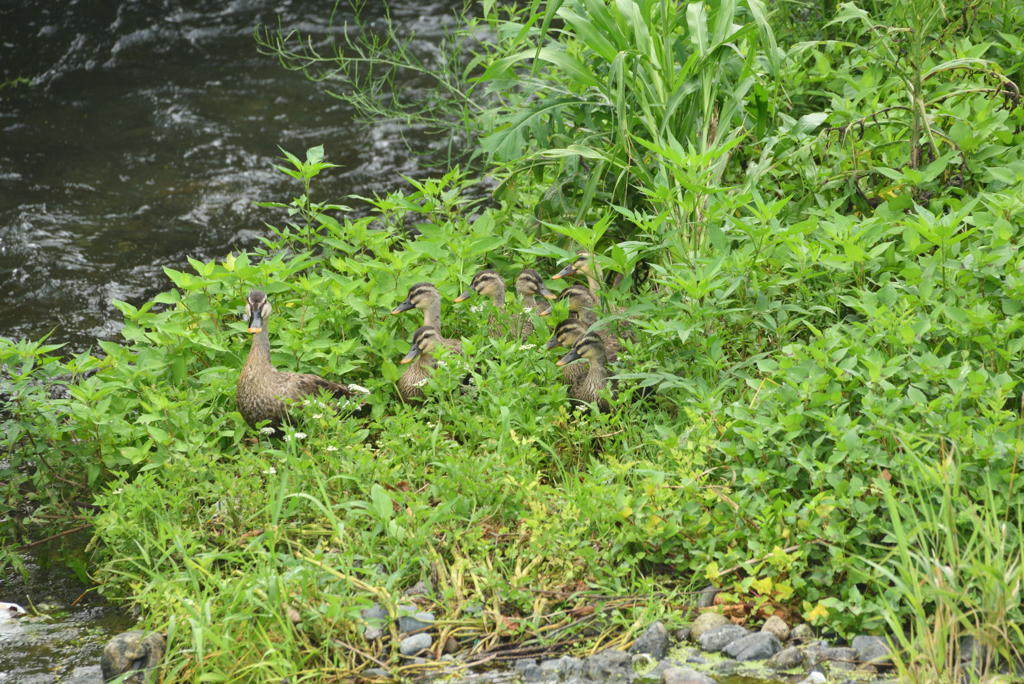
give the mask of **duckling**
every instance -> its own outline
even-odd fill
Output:
[[[421,388],[429,379],[437,363],[433,355],[434,350],[443,343],[443,339],[436,328],[429,326],[423,326],[414,331],[412,345],[409,351],[399,364],[405,364],[414,363],[402,374],[397,383],[400,396],[405,403],[418,403],[422,401],[424,396]]]
[[[606,352],[604,343],[599,335],[589,331],[578,339],[571,350],[555,364],[562,367],[584,357],[589,363],[589,368],[584,378],[579,382],[569,386],[568,392],[573,401],[575,407],[582,403],[595,404],[602,413],[608,413],[611,409],[608,399],[600,394],[607,387],[611,373],[606,367]],[[617,392],[613,380],[612,399],[616,397]]]
[[[553,335],[543,348],[548,351],[560,346],[571,350],[580,337],[587,333],[587,327],[579,318],[567,318],[559,323],[555,328]],[[563,382],[568,385],[578,384],[586,376],[588,368],[583,364],[568,364],[561,367]]]
[[[486,269],[477,273],[471,281],[470,288],[455,298],[453,302],[461,302],[466,300],[475,292],[481,295],[491,298],[494,307],[503,311],[505,307],[505,281],[497,271],[492,269]],[[495,320],[495,314],[492,309],[488,321],[488,331],[491,337],[501,337],[503,332],[501,324]]]
[[[322,391],[332,394],[335,399],[349,401],[358,396],[352,387],[331,382],[312,374],[301,374],[277,371],[272,364],[269,337],[266,321],[273,310],[263,291],[253,290],[246,300],[246,313],[249,317],[248,332],[254,334],[249,354],[240,374],[236,390],[236,406],[249,426],[254,428],[261,422],[270,421],[269,425],[278,430],[288,419],[290,405]],[[363,403],[355,411],[363,416],[368,405]]]
[[[520,297],[524,313],[522,317],[521,336],[522,341],[527,340],[534,329],[534,323],[529,313],[540,306],[535,297],[540,295],[547,299],[552,300],[556,299],[556,295],[549,290],[544,284],[543,279],[537,271],[532,269],[524,269],[516,279],[515,288]],[[544,309],[550,312],[550,304]]]
[[[557,301],[567,301],[569,308],[570,317],[578,317],[588,329],[596,323],[598,302],[591,292],[585,287],[581,285],[570,285],[559,296]],[[617,360],[619,350],[621,345],[616,337],[606,330],[595,331],[602,339],[609,357],[613,361]],[[550,315],[551,309],[539,313],[540,317]]]
[[[591,269],[591,264],[592,258],[589,252],[583,251],[577,255],[575,260],[551,277],[554,279],[560,279],[571,275],[580,274],[587,278],[589,290],[594,297],[598,297],[598,292],[602,278],[601,269],[595,260]]]
[[[424,313],[424,327],[434,327],[439,333],[442,329],[440,312],[441,308],[441,298],[438,290],[432,283],[426,282],[411,285],[407,298],[392,311],[390,315],[396,315],[413,308],[423,309]],[[441,337],[441,343],[455,354],[462,354],[462,345],[460,340]]]

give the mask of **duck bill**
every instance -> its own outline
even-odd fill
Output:
[[[558,297],[544,286],[542,284],[538,291],[542,296],[549,300],[554,300]]]
[[[401,366],[407,364],[415,360],[422,352],[420,348],[414,344],[406,355],[400,362]]]
[[[458,296],[453,301],[457,303],[462,302],[470,298],[471,295],[475,292],[473,289],[469,289]]]
[[[539,316],[543,317],[550,316],[552,313],[552,306],[551,308],[550,306],[545,309],[537,312]]]
[[[555,364],[557,366],[563,366],[568,364],[582,357],[574,349],[569,351],[566,355]]]
[[[549,351],[561,345],[557,337],[553,336],[545,345],[545,350]]]
[[[261,333],[264,325],[260,311],[252,311],[248,325],[248,332],[254,334]]]
[[[391,311],[391,315],[396,315],[416,307],[408,298],[400,304],[393,310]]]
[[[552,279],[560,279],[573,274],[577,271],[574,268],[573,264],[569,264],[556,274],[552,276]]]

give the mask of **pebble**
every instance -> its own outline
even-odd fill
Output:
[[[804,653],[797,647],[794,646],[783,649],[768,659],[766,665],[771,668],[777,670],[787,670],[802,666],[804,665],[805,659]]]
[[[858,653],[856,649],[847,647],[827,647],[819,649],[823,658],[829,661],[829,666],[831,671],[851,671],[855,669],[857,664],[856,662]]]
[[[409,636],[401,640],[399,644],[399,650],[402,655],[407,656],[412,656],[425,649],[429,649],[433,642],[432,638],[429,634],[422,633]]]
[[[432,589],[430,582],[426,580],[421,580],[403,592],[403,595],[409,597],[427,595],[431,593]]]
[[[360,673],[364,678],[380,678],[393,679],[392,675],[386,670],[382,668],[378,668],[368,668]]]
[[[690,640],[695,643],[699,643],[699,639],[702,634],[708,630],[723,626],[732,624],[729,619],[722,615],[717,613],[702,613],[694,622],[691,626],[689,636]]]
[[[790,639],[806,642],[814,639],[814,634],[812,628],[804,622],[795,626],[790,634]]]
[[[675,635],[677,641],[684,642],[689,640],[691,631],[690,628],[684,628],[677,631]]]
[[[886,639],[881,637],[861,635],[853,638],[851,647],[857,650],[859,661],[885,665],[891,664],[890,651],[888,643]]]
[[[383,638],[384,632],[383,628],[375,627],[367,627],[365,631],[363,636],[366,641],[372,641]]]
[[[669,668],[662,673],[661,680],[661,684],[717,684],[716,680],[707,675],[691,669],[677,668]]]
[[[773,634],[782,643],[786,642],[789,638],[791,630],[784,620],[777,616],[773,615],[765,622],[760,631]]]
[[[758,632],[732,642],[722,650],[724,654],[740,662],[759,660],[765,660],[782,650],[781,644],[774,634],[763,632]]]
[[[709,608],[714,606],[714,600],[716,596],[721,590],[720,588],[710,585],[701,590],[701,595],[696,606],[699,608]]]
[[[698,643],[702,650],[713,653],[721,651],[727,646],[733,642],[745,637],[749,634],[745,628],[730,623],[716,627],[702,633],[698,639]]]
[[[631,664],[631,656],[623,651],[612,649],[607,649],[588,658],[583,665],[583,673],[587,678],[598,681],[629,681],[634,675]]]
[[[408,606],[399,606],[399,631],[403,633],[410,633],[425,629],[430,628],[435,618],[434,614],[429,612],[414,612],[416,607]],[[403,613],[414,613],[411,615],[403,615]]]
[[[647,629],[634,643],[628,651],[632,654],[647,654],[656,660],[660,660],[664,658],[669,639],[668,633],[662,622],[658,621],[651,624]]]

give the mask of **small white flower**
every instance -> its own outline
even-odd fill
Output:
[[[263,470],[262,473],[272,475],[276,474],[276,469],[277,468],[271,467],[267,470]]]
[[[295,432],[294,437],[298,440],[300,440],[305,438],[308,436],[304,433],[302,432]]]
[[[270,435],[274,434],[275,430],[272,426],[266,426],[260,429],[261,434]]]
[[[442,367],[446,367],[447,365],[447,363],[443,360],[437,360],[437,362],[438,366]]]
[[[286,442],[290,442],[291,440],[291,435],[285,435],[282,439]]]
[[[303,406],[308,406],[310,403],[310,401],[308,400],[304,400],[303,402]]]
[[[346,387],[351,391],[356,392],[364,394],[370,394],[370,390],[362,386],[355,384],[350,384]]]
[[[118,488],[112,492],[112,494],[117,495],[121,494],[123,492],[123,488]]]
[[[416,383],[415,383],[414,387],[421,387],[427,384],[428,383],[428,379],[424,379],[420,381]]]
[[[477,306],[472,306],[470,307],[470,311],[476,313],[480,312],[484,309],[482,305],[475,305]]]
[[[334,445],[330,445],[326,447],[326,451],[331,452],[337,451],[337,447],[333,446]]]
[[[532,344],[523,344],[525,345],[520,345],[518,349],[522,351],[523,350],[528,350],[532,349],[536,347],[536,345]]]
[[[323,417],[323,414],[316,414],[312,416],[314,420],[315,419],[319,419]]]

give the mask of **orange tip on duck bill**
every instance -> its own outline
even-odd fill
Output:
[[[247,331],[254,334],[262,332],[262,328],[260,327],[249,327],[248,326]]]
[[[457,303],[467,300],[475,291],[470,289],[456,297],[453,301]]]

